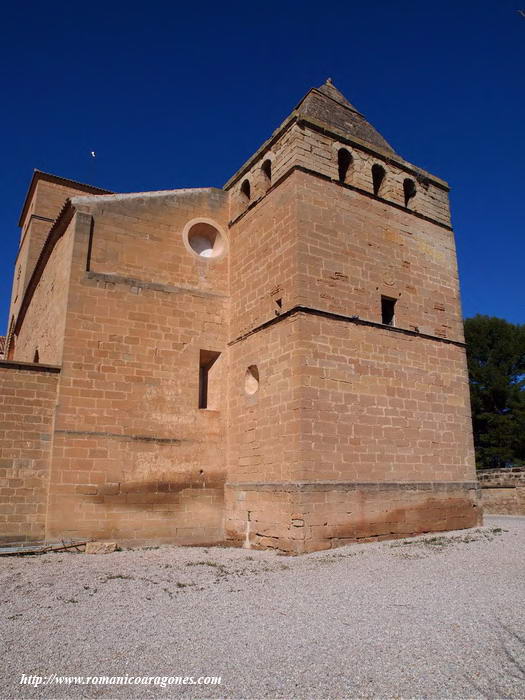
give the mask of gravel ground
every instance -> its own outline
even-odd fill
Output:
[[[222,548],[179,548],[167,546],[102,555],[52,554],[35,557],[0,558],[1,639],[0,698],[152,697],[293,698],[401,697],[448,698],[466,697],[525,698],[525,625],[523,600],[525,589],[525,517],[490,516],[480,529],[375,544],[357,545],[295,558],[264,552]],[[174,686],[20,685],[21,674],[43,676],[53,673],[66,676],[222,676],[221,686],[187,685]]]

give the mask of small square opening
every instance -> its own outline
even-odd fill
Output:
[[[397,300],[393,298],[382,296],[381,298],[381,302],[382,324],[391,326],[395,326],[395,305]]]

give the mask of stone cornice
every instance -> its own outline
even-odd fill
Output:
[[[412,330],[384,324],[360,318],[359,316],[349,316],[316,308],[301,305],[297,305],[276,316],[230,341],[227,345],[231,346],[242,341],[251,336],[297,314],[301,314],[312,315],[326,318],[337,321],[345,322],[357,325],[380,329],[385,331],[452,345],[465,349],[467,345],[462,341],[454,340]]]
[[[60,373],[62,367],[54,365],[49,365],[37,363],[32,363],[8,360],[0,360],[0,368],[5,369],[49,373]]]
[[[297,171],[301,172],[334,184],[338,186],[358,193],[392,207],[445,229],[449,231],[453,231],[452,227],[431,217],[425,215],[390,200],[383,198],[368,191],[350,184],[342,183],[335,179],[311,169],[298,165],[293,165],[267,190],[265,194],[250,203],[248,207],[240,214],[229,222],[229,227],[231,227],[239,221],[272,191],[289,177],[293,173]]]

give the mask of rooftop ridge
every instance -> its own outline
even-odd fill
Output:
[[[172,195],[178,195],[188,193],[208,192],[211,190],[216,190],[219,192],[223,192],[222,188],[211,187],[189,188],[181,188],[162,190],[143,191],[124,193],[109,193],[101,195],[76,195],[69,198],[73,206],[94,200],[110,202],[139,198],[147,198],[164,197]]]
[[[322,86],[310,88],[292,111],[260,146],[234,173],[223,185],[223,189],[228,190],[257,159],[262,156],[293,123],[306,121],[324,127],[327,131],[349,141],[355,142],[359,146],[372,151],[385,159],[394,158],[406,167],[415,167],[405,161],[367,120],[365,116],[336,88],[330,78]]]
[[[337,89],[329,77],[324,84],[318,87],[311,88],[303,97],[296,106],[294,110],[299,110],[300,106],[310,94],[314,92],[330,99],[336,103],[354,112],[364,118],[364,115],[351,103],[347,99],[340,90]]]
[[[321,87],[310,89],[296,109],[300,116],[312,117],[324,123],[329,127],[338,129],[350,137],[355,136],[372,146],[379,147],[394,155],[394,150],[384,138],[366,118],[362,113],[357,110],[333,84],[329,78]]]

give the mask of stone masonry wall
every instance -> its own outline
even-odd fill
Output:
[[[379,201],[300,172],[295,172],[231,227],[232,338],[237,336],[273,318],[275,314],[299,304],[381,323],[381,295],[396,299],[396,325],[410,330],[463,341],[463,328],[459,299],[459,286],[454,238],[451,231],[393,208]],[[275,208],[282,212],[282,217],[275,217]],[[282,307],[276,307],[276,299],[281,299]]]
[[[252,210],[230,228],[230,278],[231,294],[230,339],[234,340],[245,333],[272,319],[298,303],[298,268],[297,263],[298,247],[295,198],[296,190],[294,180],[290,178],[273,191]]]
[[[79,193],[79,189],[43,179],[38,181],[24,218],[21,223],[22,227],[19,250],[17,255],[11,300],[11,315],[17,316],[26,289],[53,222],[58,216],[67,198]],[[49,362],[56,362],[53,358]],[[64,274],[67,274],[67,265]]]
[[[412,179],[416,186],[416,195],[409,201],[409,209],[446,225],[450,225],[447,187],[418,169],[407,163],[410,172],[397,164],[404,162],[399,157],[383,156],[379,153],[372,154],[357,143],[349,144],[338,138],[337,134],[315,130],[308,125],[294,124],[266,151],[231,185],[232,199],[231,219],[235,219],[254,201],[265,194],[269,185],[260,167],[269,158],[272,163],[272,182],[276,181],[294,167],[306,168],[337,182],[339,177],[337,152],[341,148],[348,150],[353,159],[344,182],[373,195],[372,165],[381,165],[386,171],[378,196],[401,207],[405,206],[403,183],[405,179]],[[240,190],[246,179],[250,182],[251,197],[249,202]]]
[[[226,486],[226,536],[229,541],[250,546],[270,546],[294,552],[309,551],[363,538],[394,536],[477,525],[481,519],[475,475],[467,378],[453,234],[447,229],[349,189],[297,170],[251,207],[231,226],[232,339],[236,339],[230,350],[230,469]],[[381,295],[397,298],[395,330],[381,324]],[[242,375],[250,365],[257,365],[260,380],[258,392],[252,397],[242,392]],[[299,305],[313,312],[297,312],[281,321],[277,317]],[[282,221],[274,215],[276,209],[283,212]],[[339,320],[324,313],[346,316]]]
[[[179,190],[170,193],[140,193],[136,195],[106,195],[95,197],[77,197],[73,200],[79,210],[94,217],[91,257],[89,265],[94,272],[119,276],[159,284],[171,285],[189,293],[196,289],[200,292],[228,294],[228,255],[219,259],[209,258],[198,258],[187,251],[184,245],[182,233],[186,223],[196,218],[205,218],[215,222],[227,236],[228,196],[221,190],[214,188]]]
[[[406,335],[391,330],[364,326],[305,314],[301,321],[302,348],[300,352],[304,411],[301,429],[303,444],[302,459],[303,471],[300,478],[346,480],[361,482],[397,481],[475,482],[474,457],[470,425],[470,406],[466,373],[465,351],[461,347]]]
[[[13,542],[25,540],[40,540],[44,538],[52,431],[56,400],[57,383],[59,378],[58,368],[39,365],[26,365],[14,362],[1,361],[0,366],[0,542]]]
[[[474,527],[481,524],[481,511],[476,484],[412,482],[404,483],[306,483],[297,482],[278,484],[227,484],[226,489],[226,537],[234,545],[258,548],[272,548],[296,554],[327,549],[350,543],[390,539],[430,532]]]
[[[120,200],[80,198],[84,211],[77,214],[60,389],[54,445],[47,536],[90,536],[98,538],[115,538],[122,542],[176,542],[180,544],[207,544],[223,540],[223,486],[225,479],[225,375],[227,363],[227,266],[224,261],[202,260],[188,252],[181,239],[185,222],[199,216],[212,217],[222,226],[225,219],[215,199],[202,191],[173,199],[168,207],[155,197],[128,203],[120,217]],[[213,377],[214,391],[222,400],[209,409],[198,409],[200,349],[222,353]]]
[[[235,344],[231,349],[231,426],[229,460],[230,469],[226,492],[226,537],[230,542],[257,547],[272,547],[298,553],[335,546],[346,542],[476,526],[481,520],[470,430],[470,410],[463,348],[380,329],[299,313]],[[253,362],[259,366],[260,386],[253,398],[242,394],[241,369]],[[280,364],[292,350],[298,364],[289,374],[280,374]]]
[[[381,323],[381,295],[396,299],[395,325],[407,329],[463,341],[463,326],[459,301],[459,285],[453,232],[415,217],[378,201],[303,173],[295,173],[293,179],[296,184],[297,228],[301,232],[298,255],[300,293],[297,303]]]
[[[61,365],[71,264],[74,224],[72,223],[57,242],[46,265],[27,311],[26,316],[16,340],[15,360],[27,362],[32,362],[37,349],[40,363]]]
[[[230,346],[228,478],[229,482],[258,482],[262,480],[273,482],[281,482],[295,479],[300,466],[300,428],[301,390],[298,363],[299,338],[297,319],[292,317]],[[246,373],[250,366],[258,367],[259,387],[253,394],[246,392]]]
[[[478,470],[477,474],[479,483],[481,487],[481,496],[484,510],[488,513],[496,514],[525,515],[525,466],[506,469],[494,469]]]

